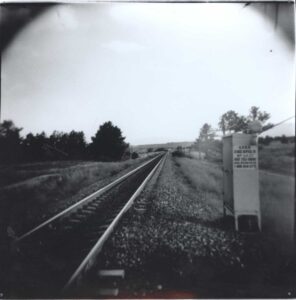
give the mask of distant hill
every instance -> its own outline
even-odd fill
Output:
[[[133,146],[134,151],[141,152],[146,152],[148,148],[153,148],[154,150],[158,148],[176,148],[180,146],[182,147],[186,147],[190,146],[195,142],[168,142],[170,143],[155,144],[151,144],[139,145]]]

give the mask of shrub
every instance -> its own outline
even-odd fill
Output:
[[[132,159],[136,159],[139,158],[139,154],[137,152],[133,152],[131,156]]]
[[[184,157],[185,155],[183,151],[179,150],[176,150],[172,152],[172,156],[175,157]]]

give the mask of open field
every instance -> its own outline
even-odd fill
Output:
[[[284,253],[291,253],[293,249],[294,220],[295,202],[294,153],[295,148],[295,143],[285,144],[276,141],[267,146],[262,146],[259,152],[259,165],[260,171],[259,175],[260,193],[260,198],[262,221],[262,230],[272,238],[280,251]],[[180,166],[182,172],[187,179],[198,191],[202,191],[209,202],[214,204],[221,209],[223,198],[222,184],[223,180],[222,165],[218,163],[209,162],[205,160],[200,160],[196,157],[191,156],[191,158],[185,157],[176,159],[176,163]]]
[[[268,146],[264,145],[259,145],[259,167],[260,169],[287,175],[294,176],[295,172],[295,143],[290,143],[284,144],[279,141],[272,141]]]
[[[202,194],[204,199],[212,204],[222,212],[222,192],[223,184],[222,180],[223,176],[221,166],[217,164],[203,160],[190,159],[186,157],[182,158],[176,158],[176,163],[180,168],[184,175],[190,185],[194,186],[197,191]]]
[[[153,149],[164,148],[166,149],[171,148],[184,147],[188,147],[192,145],[193,143],[194,142],[189,142],[183,141],[185,142],[173,142],[158,144],[154,144],[138,145],[134,146],[134,150],[141,153],[144,153],[148,151],[148,149]]]
[[[262,226],[262,231],[267,233],[276,240],[276,245],[282,253],[291,254],[293,250],[293,246],[295,209],[295,179],[293,176],[289,176],[271,173],[264,171],[260,171],[260,196],[261,204]]]
[[[17,234],[26,230],[39,223],[43,220],[81,199],[97,189],[131,169],[137,166],[146,159],[140,158],[121,162],[51,162],[28,164],[10,167],[11,176],[15,175],[16,180],[25,179],[25,180],[7,185],[0,188],[1,196],[0,208],[1,219],[4,224],[4,230],[8,229],[12,235]],[[5,175],[3,170],[1,177]],[[6,235],[6,231],[0,233]]]
[[[6,186],[12,184],[26,180],[37,176],[53,174],[58,173],[62,170],[71,167],[78,167],[82,166],[93,165],[93,162],[73,161],[49,161],[47,162],[25,163],[21,164],[11,165],[8,166],[4,165],[0,166],[0,187]]]
[[[279,141],[273,141],[268,145],[259,144],[259,154],[258,152],[259,160],[259,169],[277,173],[281,174],[294,176],[295,172],[295,143],[282,143]],[[222,148],[216,147],[215,149],[213,145],[211,146],[213,147],[208,149],[208,160],[217,163],[222,163]],[[189,152],[185,152],[185,156],[190,158],[199,159],[205,159],[205,153],[193,149]]]

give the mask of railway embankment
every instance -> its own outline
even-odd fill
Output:
[[[102,246],[126,210],[132,203],[145,184],[163,160],[163,154],[160,154],[144,163],[101,189],[96,191],[87,197],[22,235],[12,242],[10,251],[7,256],[6,266],[0,274],[3,294],[9,297],[25,297],[42,298],[49,295],[53,297],[67,295],[88,272],[100,250]],[[7,275],[8,271],[10,276],[5,276],[5,268]]]
[[[3,239],[12,238],[25,232],[90,194],[127,173],[141,164],[146,161],[150,157],[118,162],[49,162],[11,166],[7,171],[0,169],[0,177],[4,178],[8,171],[8,175],[13,178],[16,182],[0,187],[1,198],[0,205],[0,217],[2,225],[0,235]]]
[[[295,286],[292,281],[294,269],[291,265],[287,266],[285,259],[280,257],[276,250],[270,251],[273,246],[273,242],[260,233],[256,234],[239,234],[222,218],[222,174],[217,165],[205,162],[194,162],[187,158],[173,158],[169,155],[162,170],[147,187],[145,191],[137,201],[143,209],[132,208],[124,218],[111,238],[107,243],[99,259],[97,268],[110,269],[117,268],[126,270],[126,281],[121,288],[121,295],[125,297],[156,297],[160,298],[183,297],[187,298],[208,297],[244,298],[253,297],[259,298],[270,297],[276,297],[283,298],[295,295]],[[90,285],[88,291],[94,291],[95,287]]]

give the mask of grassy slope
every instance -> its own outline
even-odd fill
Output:
[[[271,173],[262,171],[260,174],[260,199],[261,205],[262,227],[263,232],[268,233],[276,238],[279,249],[285,253],[291,253],[293,245],[294,219],[295,207],[295,177]]]
[[[282,249],[291,249],[292,238],[294,222],[294,199],[295,195],[294,162],[294,156],[293,158],[295,144],[283,144],[276,142],[262,148],[259,153],[260,177],[260,194],[262,221],[262,227],[263,231],[269,233],[279,241]],[[184,157],[177,159],[177,161],[187,178],[197,189],[202,191],[210,202],[217,207],[221,208],[223,198],[223,187],[222,185],[223,175],[221,167],[219,164]]]
[[[31,178],[21,182],[0,188],[1,197],[0,206],[0,218],[4,224],[4,232],[8,226],[18,233],[30,228],[34,225],[72,204],[107,183],[109,178],[118,177],[128,170],[133,168],[143,162],[143,159],[136,159],[123,162],[113,162],[109,163],[97,162],[66,162],[58,162],[21,165],[16,167],[16,178],[18,175],[18,170],[28,173],[30,178],[32,171],[39,172],[37,177]]]
[[[277,246],[283,253],[290,253],[293,248],[293,241],[295,202],[295,143],[283,144],[278,141],[273,141],[270,145],[260,147],[259,152],[260,184],[260,196],[261,204],[262,226],[263,231],[269,233],[277,239]]]
[[[0,188],[5,186],[23,181],[35,177],[49,174],[53,174],[57,173],[63,169],[74,166],[81,166],[89,164],[90,166],[93,162],[69,161],[51,161],[47,162],[43,162],[29,163],[18,164],[6,166],[0,166]]]
[[[259,151],[259,165],[260,169],[287,175],[295,175],[295,143],[283,144],[278,141],[273,141],[270,145],[266,146],[260,146]]]
[[[181,168],[189,183],[195,187],[202,194],[204,199],[215,207],[222,210],[222,187],[223,189],[222,176],[223,176],[221,167],[215,163],[193,159],[187,158],[177,158],[176,161]]]
[[[270,147],[265,149],[260,154],[260,166],[265,166],[265,170],[260,170],[260,194],[262,225],[262,235],[254,236],[254,241],[250,241],[251,245],[257,245],[261,250],[264,255],[254,268],[254,272],[248,271],[254,276],[258,278],[259,283],[262,278],[270,278],[270,285],[264,282],[262,287],[258,282],[258,288],[253,284],[250,287],[254,288],[253,293],[250,289],[250,294],[257,295],[259,290],[263,292],[266,290],[268,297],[277,295],[277,288],[285,293],[294,293],[296,269],[295,263],[290,261],[291,255],[295,258],[294,234],[295,214],[295,183],[292,161],[295,159],[289,155],[285,144],[281,150],[280,145]],[[223,174],[220,166],[216,164],[189,158],[179,158],[177,161],[183,173],[194,186],[207,194],[208,203],[216,206],[221,207],[223,198],[222,187]],[[295,145],[289,145],[291,151]],[[271,286],[275,290],[270,290]]]

